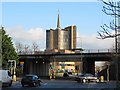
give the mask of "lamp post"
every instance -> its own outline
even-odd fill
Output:
[[[118,80],[119,82],[118,77],[118,44],[117,39],[118,41],[117,33],[118,35],[117,26],[117,8],[115,8],[115,16],[114,14],[115,18],[115,64],[116,68],[115,66],[116,70],[116,88],[120,87],[118,85]],[[115,1],[115,6],[117,6],[117,3]]]
[[[82,61],[83,57],[83,54],[82,56],[83,51],[82,46],[82,38],[80,37],[78,37],[76,38],[80,38],[80,44],[81,48],[75,50],[80,50],[81,56],[80,60],[81,58],[80,70],[82,74],[83,72],[83,59]]]

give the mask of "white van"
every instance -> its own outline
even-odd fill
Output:
[[[5,85],[11,86],[12,84],[12,76],[10,74],[9,70],[0,70],[0,82],[2,82],[2,86]]]

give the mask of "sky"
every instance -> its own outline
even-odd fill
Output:
[[[52,28],[52,29],[56,29],[57,25],[58,10],[59,10],[60,20],[60,24],[61,28],[64,28],[71,25],[76,25],[77,27],[77,47],[81,47],[87,50],[87,49],[91,49],[95,50],[100,49],[110,49],[114,47],[114,39],[109,39],[103,40],[95,38],[98,36],[97,31],[101,31],[102,29],[100,26],[104,24],[104,23],[109,24],[110,21],[112,21],[112,17],[108,16],[104,13],[102,11],[103,3],[97,1],[85,2],[60,2],[50,2],[31,2],[30,0],[25,2],[14,2],[14,0],[11,1],[13,2],[10,2],[3,0],[2,5],[2,24],[0,25],[4,26],[7,33],[8,34],[12,37],[14,44],[18,42],[31,45],[33,43],[31,42],[36,42],[39,46],[40,50],[44,50],[46,47],[46,30]]]

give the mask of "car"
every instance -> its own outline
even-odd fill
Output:
[[[99,78],[93,75],[94,74],[86,73],[80,73],[82,74],[77,74],[75,78],[76,81],[79,82],[83,83],[90,82],[99,82]]]
[[[26,86],[24,85],[33,86],[40,86],[42,81],[41,80],[37,75],[29,74],[28,74],[24,76],[21,80],[22,87]]]
[[[0,70],[0,81],[2,84],[2,86],[6,86],[6,85],[10,87],[11,85],[12,87],[12,80],[13,82],[12,76],[9,71],[10,70]]]

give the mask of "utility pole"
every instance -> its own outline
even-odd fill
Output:
[[[82,43],[82,39],[83,38],[79,37],[76,38],[80,38],[81,41],[80,42],[81,46],[80,44],[81,48],[79,49],[80,51],[81,55],[81,59],[80,70],[82,74],[83,72],[83,56],[82,52],[83,54]],[[77,48],[76,50],[78,50]]]
[[[107,80],[109,83],[109,77],[110,79],[109,75],[110,77],[109,71],[110,67],[110,63],[107,63]]]
[[[118,76],[119,72],[118,74],[118,44],[117,39],[118,41],[117,33],[118,35],[117,26],[117,20],[116,19],[118,18],[116,14],[117,14],[116,10],[117,11],[116,9],[118,8],[115,8],[115,16],[114,14],[115,18],[115,62],[116,74],[116,87],[118,88],[119,87],[118,84],[119,81]],[[117,6],[117,3],[115,1],[115,6]]]

